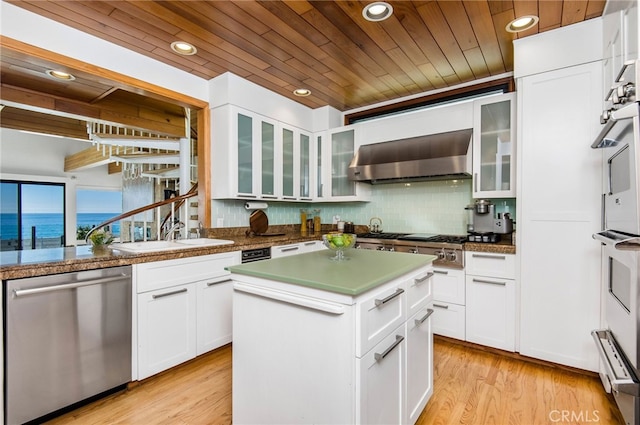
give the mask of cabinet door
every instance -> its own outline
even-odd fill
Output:
[[[316,152],[314,164],[316,170],[315,181],[316,190],[315,195],[316,198],[322,198],[325,196],[324,189],[324,177],[323,166],[325,159],[323,155],[325,150],[323,146],[323,135],[321,134],[314,135],[315,139],[315,152]]]
[[[515,306],[516,302],[515,295],[515,285],[514,280],[472,276],[466,275],[466,340],[472,342],[509,351],[515,351],[515,325],[516,321]]]
[[[433,392],[433,338],[431,322],[431,317],[434,311],[425,307],[412,316],[407,322],[407,362],[406,366],[407,392],[406,396],[407,406],[407,424],[414,424],[422,412]]]
[[[203,281],[196,283],[197,293],[197,300],[196,304],[197,316],[197,343],[196,356],[212,350],[232,341],[232,298],[233,292],[232,281],[228,275]]]
[[[311,200],[311,195],[312,171],[313,169],[311,161],[311,148],[312,150],[311,136],[308,134],[300,132],[299,137],[299,143],[300,147],[299,152],[299,195],[301,200]]]
[[[400,424],[405,422],[405,384],[406,334],[405,323],[392,332],[358,361],[360,397],[356,397],[359,405],[356,416],[356,423],[369,424]]]
[[[188,284],[139,294],[137,299],[138,315],[138,363],[139,379],[143,379],[157,373],[170,368],[196,356],[196,292],[194,284]]]
[[[486,198],[515,197],[515,93],[510,93],[480,100],[474,102],[473,165],[473,198]]]
[[[347,169],[354,155],[355,149],[355,129],[348,129],[346,130],[330,133],[331,141],[331,197],[346,196],[355,196],[355,182],[348,180]]]
[[[433,299],[440,302],[446,302],[455,303],[461,305],[465,305],[465,274],[464,270],[449,269],[443,268],[434,268],[433,287]]]
[[[238,195],[254,195],[254,139],[253,124],[254,120],[251,116],[238,112],[236,116],[237,122],[236,132],[237,162],[237,191]]]
[[[296,199],[296,194],[294,190],[295,186],[295,179],[296,181],[294,170],[294,162],[295,152],[294,154],[295,139],[294,130],[287,128],[282,128],[282,191],[283,199],[289,199],[291,200]]]
[[[276,171],[275,160],[276,156],[275,123],[264,120],[260,120],[261,159],[261,171],[260,175],[261,179],[261,193],[263,198],[276,198]]]

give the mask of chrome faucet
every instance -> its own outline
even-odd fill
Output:
[[[176,232],[178,235],[178,240],[180,237],[180,230],[185,227],[184,223],[180,221],[176,221],[172,226],[167,232],[165,235],[165,240],[172,240],[176,239]]]

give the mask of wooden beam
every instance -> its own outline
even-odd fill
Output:
[[[109,164],[112,160],[110,157],[110,151],[108,146],[104,146],[104,155],[102,147],[98,149],[95,146],[65,157],[64,172],[70,172],[77,171],[103,165]]]
[[[136,107],[118,102],[87,103],[12,86],[2,84],[0,94],[3,103],[15,107],[53,115],[82,120],[96,121],[110,125],[122,125],[148,131],[179,137],[184,136],[184,116],[166,115],[160,116],[157,111],[140,106]]]
[[[205,228],[213,227],[211,212],[211,202],[210,202],[212,190],[211,171],[212,164],[211,155],[210,131],[211,127],[210,112],[209,107],[198,110],[197,115],[197,143],[198,177],[198,214],[200,221]]]
[[[114,174],[121,173],[122,171],[122,163],[110,162],[108,165],[108,174]]]

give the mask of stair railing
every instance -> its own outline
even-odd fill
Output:
[[[86,234],[85,239],[88,242],[91,235],[95,232],[115,222],[127,219],[131,217],[129,231],[129,241],[136,241],[135,236],[135,225],[136,221],[133,217],[146,211],[155,210],[155,215],[156,235],[156,239],[150,239],[147,234],[146,230],[149,223],[146,219],[142,221],[142,241],[162,239],[166,231],[178,220],[178,212],[187,199],[194,197],[198,195],[196,183],[190,191],[185,194],[144,206],[121,214],[103,222],[94,227]],[[170,212],[162,219],[160,208],[170,204]],[[185,211],[183,221],[188,233],[188,212]]]

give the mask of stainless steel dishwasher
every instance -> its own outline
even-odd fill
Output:
[[[6,281],[5,287],[5,375],[5,422],[10,425],[31,421],[90,398],[123,388],[131,379],[131,345],[132,309],[131,266],[127,266]]]

